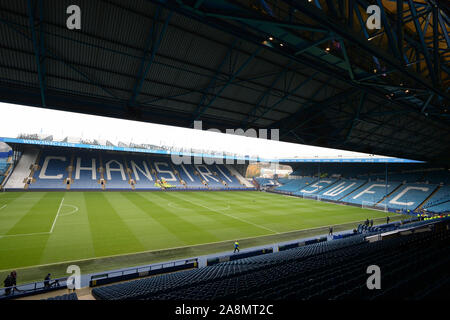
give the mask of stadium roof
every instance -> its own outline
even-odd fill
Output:
[[[449,92],[449,9],[445,1],[424,0],[418,1],[408,0],[399,5],[387,0],[315,1],[255,1],[170,1],[146,0],[130,1],[108,0],[99,1],[83,0],[77,1],[82,13],[81,31],[66,29],[66,9],[72,1],[50,0],[1,2],[0,10],[0,101],[189,127],[197,120],[203,120],[203,128],[280,128],[280,140],[293,142],[422,160],[450,159]],[[382,30],[367,30],[365,24],[367,4],[382,4]]]

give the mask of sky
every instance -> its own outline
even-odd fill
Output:
[[[108,140],[116,145],[120,141],[127,143],[165,145],[181,148],[191,148],[203,150],[214,150],[271,159],[282,158],[304,158],[317,157],[321,158],[352,157],[367,157],[367,154],[283,142],[270,140],[270,132],[267,139],[246,137],[222,133],[142,122],[104,117],[11,104],[0,103],[0,137],[16,138],[20,134],[44,134],[53,135],[53,141],[60,141],[66,137],[79,137],[86,139]]]

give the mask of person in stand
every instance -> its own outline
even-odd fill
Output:
[[[51,287],[50,281],[51,279],[51,275],[52,274],[48,273],[44,280],[44,288],[48,289],[49,288]]]
[[[12,287],[12,293],[14,293],[16,291],[20,291],[20,290],[16,288],[17,280],[17,275],[16,271],[12,271],[10,275],[11,279],[11,283],[10,287]]]
[[[371,219],[370,222],[370,227],[373,227],[373,219]]]
[[[4,281],[5,293],[5,295],[9,295],[11,293],[12,279],[11,274],[8,274]]]
[[[367,218],[365,222],[365,225],[368,226],[369,226],[369,219]]]
[[[390,219],[389,215],[388,217],[387,215],[386,221],[387,225],[389,223]]]
[[[236,240],[234,244],[234,252],[232,253],[236,253],[237,250],[238,254],[240,250],[239,249],[239,242]]]

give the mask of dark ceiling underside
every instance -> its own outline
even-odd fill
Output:
[[[66,25],[66,9],[74,1],[52,0],[13,0],[0,2],[0,101],[188,127],[192,127],[195,120],[203,120],[203,128],[280,128],[280,139],[285,141],[424,160],[443,162],[450,160],[449,50],[448,35],[449,25],[447,9],[433,1],[405,1],[402,7],[392,1],[333,0],[315,1],[160,1],[78,0],[82,15],[81,30],[67,30]],[[366,19],[365,6],[378,3],[383,5],[382,23],[393,27],[374,31],[365,29],[360,22]]]

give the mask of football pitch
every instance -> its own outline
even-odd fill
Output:
[[[74,261],[83,266],[82,272],[97,272],[114,268],[140,265],[177,258],[186,258],[201,254],[232,250],[232,243],[238,238],[242,248],[302,237],[327,233],[329,225],[334,225],[336,231],[354,228],[367,218],[375,220],[375,224],[384,222],[387,214],[384,212],[285,196],[278,194],[250,191],[218,192],[171,192],[0,192],[0,274],[15,269],[30,270],[22,273],[27,280],[41,277],[42,272],[52,271],[64,275],[60,267]]]

